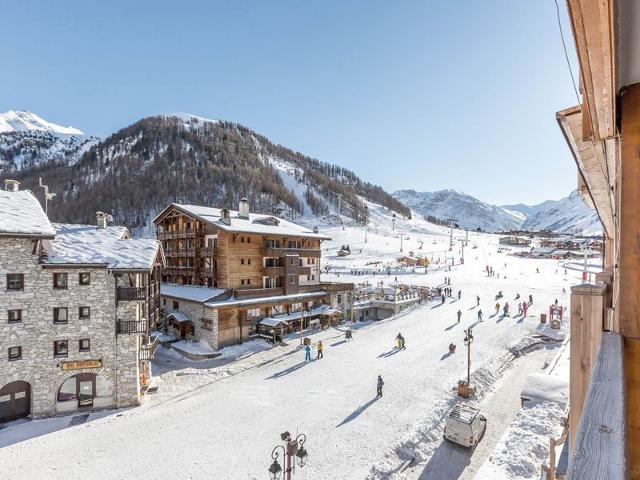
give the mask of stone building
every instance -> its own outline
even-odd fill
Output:
[[[39,417],[80,410],[138,405],[151,376],[150,363],[156,346],[148,336],[149,326],[159,315],[160,270],[164,262],[161,246],[156,240],[132,240],[126,228],[107,225],[108,215],[98,213],[96,226],[82,225],[51,224],[32,192],[19,190],[17,182],[5,181],[5,190],[0,191],[0,278],[4,284],[0,291],[0,422],[26,416]]]

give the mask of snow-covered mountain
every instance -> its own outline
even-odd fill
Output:
[[[601,234],[602,226],[595,210],[588,208],[584,203],[577,191],[573,191],[569,196],[559,200],[549,200],[533,206],[519,205],[503,206],[505,208],[525,214],[527,218],[521,226],[522,229],[535,231],[540,230],[549,230],[559,232],[588,234]]]
[[[11,110],[4,113],[0,113],[0,133],[32,131],[43,131],[65,135],[79,135],[83,137],[84,133],[78,129],[70,126],[64,127],[47,121],[32,112],[26,111],[15,111]]]
[[[98,142],[99,138],[85,135],[82,131],[72,127],[64,127],[47,121],[32,112],[18,111],[10,111],[0,114],[0,173],[33,168],[51,164],[57,164],[72,165],[93,145]]]
[[[418,213],[426,217],[431,216],[443,220],[453,219],[460,226],[474,230],[478,228],[488,231],[494,231],[514,229],[519,227],[525,219],[525,215],[519,212],[509,211],[501,207],[485,203],[465,193],[450,189],[433,192],[418,192],[414,190],[402,190],[394,192],[393,196]]]
[[[460,226],[472,229],[480,228],[489,231],[499,231],[515,229],[521,229],[534,231],[545,230],[567,233],[586,234],[598,234],[603,231],[596,212],[586,206],[576,191],[572,192],[569,196],[560,200],[549,200],[533,206],[521,204],[497,206],[483,202],[470,195],[451,189],[432,192],[417,192],[413,190],[402,190],[394,192],[393,195],[416,212],[426,217],[431,216],[441,220],[454,219]]]

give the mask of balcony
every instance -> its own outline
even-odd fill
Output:
[[[192,248],[187,248],[189,249],[168,249],[164,251],[166,257],[172,257],[170,258],[179,257],[194,257],[196,253],[196,249]]]
[[[204,229],[182,229],[184,230],[170,231],[160,231],[156,234],[159,240],[167,240],[171,239],[180,238],[194,237],[200,235],[204,235]]]
[[[151,342],[142,345],[139,350],[139,361],[151,361],[154,357],[159,343],[156,337]]]
[[[206,257],[210,257],[214,256],[218,254],[218,250],[217,247],[216,247],[210,246],[212,247],[202,247],[198,249],[198,255],[201,256]]]
[[[147,287],[117,287],[117,301],[145,301],[147,298]]]
[[[623,339],[618,333],[604,333],[596,362],[591,375],[590,383],[584,403],[582,413],[570,456],[566,480],[625,480],[627,464],[626,455],[626,402],[623,354]]]
[[[284,294],[284,291],[282,287],[277,287],[273,288],[259,288],[239,289],[235,289],[235,295],[238,300],[246,299],[258,298],[262,297],[279,296]]]
[[[164,274],[171,275],[194,275],[196,270],[195,267],[183,266],[167,266],[163,271]]]
[[[137,334],[146,333],[148,330],[148,325],[146,320],[135,321],[127,320],[117,320],[117,334]]]
[[[311,275],[311,267],[309,266],[300,266],[298,270],[298,274],[301,275]]]
[[[263,274],[264,276],[273,277],[277,277],[284,276],[285,274],[285,268],[280,266],[275,266],[273,267],[264,267],[263,270]]]
[[[264,255],[271,257],[281,257],[287,255],[298,255],[302,257],[307,257],[320,258],[321,254],[321,250],[318,248],[288,248],[272,247],[265,244],[264,251]]]

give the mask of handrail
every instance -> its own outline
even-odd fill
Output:
[[[624,480],[626,475],[626,399],[624,377],[623,339],[618,333],[604,333],[596,362],[592,372],[589,388],[585,400],[569,463],[566,480]]]

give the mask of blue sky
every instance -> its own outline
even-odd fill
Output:
[[[0,111],[26,108],[53,122],[77,127],[88,133],[106,135],[147,115],[179,111],[242,123],[277,142],[317,158],[343,166],[390,191],[403,188],[422,190],[455,188],[493,203],[535,202],[567,195],[576,185],[575,166],[556,123],[555,112],[576,103],[562,49],[553,0],[291,1],[120,1],[98,2],[0,0],[0,72]],[[572,36],[563,12],[569,49],[573,56]]]

